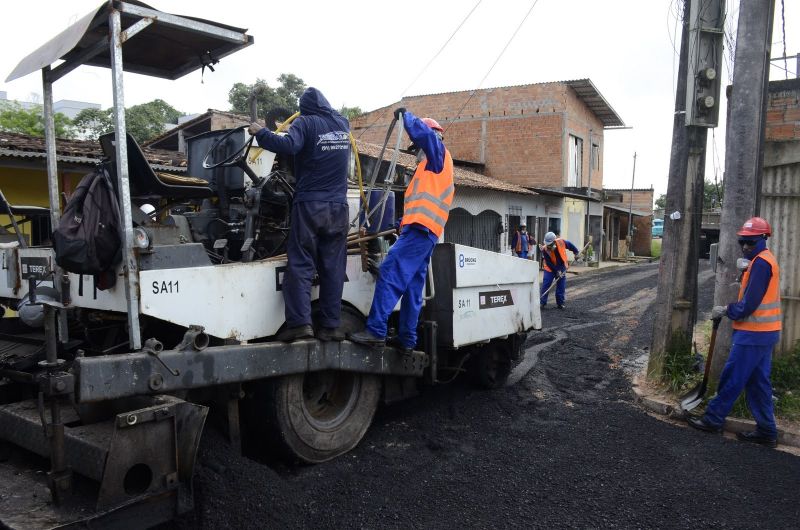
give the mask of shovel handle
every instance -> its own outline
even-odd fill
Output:
[[[708,380],[710,373],[711,362],[713,357],[713,351],[714,351],[717,333],[721,321],[721,317],[712,320],[712,331],[709,343],[709,348],[706,360],[703,381],[704,384],[706,384]]]

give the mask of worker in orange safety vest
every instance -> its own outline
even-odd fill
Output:
[[[781,317],[779,268],[776,258],[766,246],[771,230],[769,223],[760,217],[753,217],[744,223],[738,234],[743,256],[751,262],[743,274],[737,302],[722,306],[715,306],[712,311],[712,321],[726,316],[732,320],[732,345],[729,356],[720,376],[717,396],[710,401],[703,417],[688,417],[687,421],[692,427],[708,432],[721,432],[725,419],[741,392],[745,391],[747,404],[756,422],[755,431],[736,433],[740,440],[772,447],[777,446],[777,431],[774,417],[772,385],[770,379],[772,350],[779,340],[782,323]]]

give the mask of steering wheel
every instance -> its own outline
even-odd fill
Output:
[[[207,153],[203,161],[203,168],[208,169],[212,169],[220,167],[229,167],[238,166],[240,162],[247,156],[253,143],[254,137],[252,136],[238,149],[233,152],[233,153],[223,160],[215,163],[210,162],[210,159],[217,148],[225,142],[235,133],[250,126],[244,125],[232,129],[218,139],[211,147]]]

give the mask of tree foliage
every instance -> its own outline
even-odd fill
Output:
[[[351,121],[363,115],[364,114],[361,108],[356,106],[357,107],[352,107],[342,106],[338,113],[342,114],[346,118]]]
[[[166,130],[165,124],[177,122],[182,113],[161,99],[157,99],[150,102],[126,108],[126,129],[140,144],[161,134]],[[78,114],[73,122],[76,132],[81,138],[93,140],[106,133],[114,130],[113,109],[109,108],[104,110],[96,109],[85,109]]]
[[[276,88],[272,88],[265,80],[258,78],[254,84],[235,83],[230,90],[228,99],[231,106],[231,111],[249,115],[248,97],[255,90],[258,116],[262,120],[268,112],[277,109],[284,109],[294,112],[299,109],[298,101],[306,87],[302,79],[292,74],[281,74],[277,80],[279,84]]]
[[[3,102],[0,106],[0,131],[11,132],[43,137],[45,128],[42,105],[37,105],[27,108],[15,102]],[[56,113],[54,117],[56,138],[73,138],[75,134],[72,125],[72,121],[62,113]]]
[[[722,207],[723,191],[723,185],[705,179],[704,185],[703,202],[703,210],[717,209]],[[666,209],[666,194],[661,194],[655,201],[655,209]]]

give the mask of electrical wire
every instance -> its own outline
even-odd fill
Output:
[[[782,28],[783,50],[784,68],[785,74],[787,81],[789,78],[789,74],[787,58],[786,40],[785,21],[785,11],[784,0],[781,0],[781,16]]]
[[[406,93],[422,75],[427,69],[446,47],[471,16],[483,0],[478,0],[477,2],[462,20],[445,42],[417,75],[414,79],[403,91],[400,95],[399,99],[402,100]],[[389,108],[388,106],[381,111],[373,122],[369,125],[358,135],[357,139],[360,139],[362,135],[372,128],[386,113]]]
[[[450,127],[460,117],[461,113],[474,96],[478,90],[482,88],[483,84],[500,60],[535,7],[539,0],[534,0],[531,6],[499,54],[494,61],[489,69],[483,77],[476,88],[470,91],[470,95],[454,117],[454,119],[444,128],[443,135]]]

